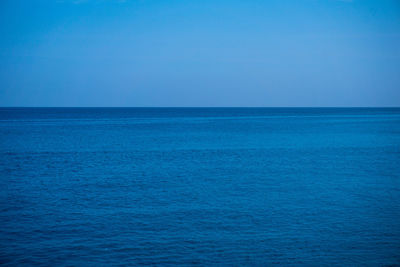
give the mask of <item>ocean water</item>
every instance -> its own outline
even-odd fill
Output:
[[[268,108],[0,108],[0,263],[7,265],[86,266],[121,265],[299,265],[368,265],[375,266],[400,265],[400,109]]]

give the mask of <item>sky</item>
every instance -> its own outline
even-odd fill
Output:
[[[400,106],[400,1],[379,0],[248,0],[244,1],[228,0],[169,0],[165,1],[147,0],[0,0],[0,106],[67,107],[227,107],[321,107]]]

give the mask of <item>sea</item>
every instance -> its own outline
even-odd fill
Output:
[[[140,265],[259,266],[400,266],[400,108],[0,108],[0,264],[6,266],[113,266]]]

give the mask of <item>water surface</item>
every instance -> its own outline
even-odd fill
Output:
[[[142,264],[259,265],[279,264],[290,265],[400,265],[400,109],[232,108],[0,108],[0,264],[81,265]]]

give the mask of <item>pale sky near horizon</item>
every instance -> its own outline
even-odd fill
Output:
[[[209,1],[95,0],[39,0],[35,1],[3,0],[0,4],[0,106],[205,106],[266,106],[400,106],[400,1],[334,0]]]

